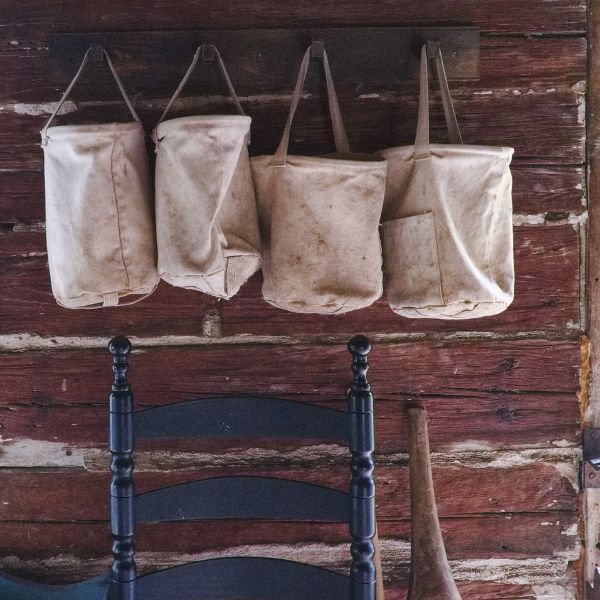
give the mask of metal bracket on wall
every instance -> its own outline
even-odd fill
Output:
[[[442,48],[448,78],[452,80],[475,80],[479,78],[480,33],[478,28],[469,26],[448,27],[352,27],[300,29],[271,29],[82,33],[59,33],[50,35],[50,81],[58,88],[63,88],[70,82],[85,51],[91,46],[104,46],[130,91],[143,97],[158,98],[171,95],[197,48],[204,44],[214,44],[223,56],[237,91],[244,94],[273,93],[291,89],[294,84],[299,62],[305,50],[312,43],[313,52],[319,52],[320,46],[326,49],[337,86],[349,88],[356,94],[403,89],[407,79],[417,79],[419,70],[420,47],[428,41]],[[112,97],[113,91],[101,74],[88,79],[83,78],[78,88],[81,98],[103,99]],[[222,82],[218,73],[207,71],[189,83],[188,92],[205,94],[222,91]],[[203,60],[211,58],[203,53]]]
[[[582,485],[586,489],[600,488],[600,428],[588,427],[583,431],[583,462]]]

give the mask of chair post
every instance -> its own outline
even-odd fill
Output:
[[[134,507],[133,456],[134,443],[133,424],[134,399],[127,379],[128,357],[131,350],[131,342],[125,337],[119,336],[112,339],[108,347],[112,360],[114,379],[109,397],[110,412],[109,427],[109,443],[111,455],[110,514],[113,561],[111,571],[110,600],[135,600],[135,582],[137,574],[135,559],[134,529],[135,525]]]
[[[352,356],[353,383],[348,393],[348,411],[350,423],[351,478],[350,488],[351,508],[350,523],[351,541],[351,600],[374,600],[376,595],[376,573],[374,559],[375,550],[373,540],[376,525],[375,512],[375,485],[373,476],[374,466],[372,455],[374,448],[373,398],[367,378],[368,364],[368,355],[371,350],[370,340],[364,336],[355,336],[349,341],[348,348]]]

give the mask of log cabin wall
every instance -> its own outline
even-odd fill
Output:
[[[342,408],[350,374],[345,342],[355,332],[369,333],[375,342],[370,376],[376,397],[378,512],[388,599],[400,600],[406,593],[410,538],[405,403],[418,394],[429,410],[435,481],[447,551],[464,600],[581,599],[582,532],[578,478],[580,399],[585,400],[586,347],[584,341],[585,168],[586,8],[585,0],[442,0],[394,2],[339,0],[172,1],[4,0],[0,6],[0,445],[0,569],[54,583],[102,573],[109,565],[110,539],[107,524],[107,393],[111,375],[105,344],[115,332],[134,337],[131,377],[138,407],[215,394],[259,392]],[[517,279],[514,305],[498,317],[457,322],[400,319],[380,300],[373,307],[335,318],[288,314],[269,306],[260,299],[260,276],[255,277],[228,303],[162,284],[152,297],[132,307],[70,312],[57,306],[51,294],[45,250],[42,157],[38,132],[60,94],[48,77],[48,34],[62,32],[355,25],[470,24],[481,27],[481,80],[452,86],[466,143],[514,146],[514,231]],[[347,566],[347,532],[339,526],[226,522],[141,527],[137,541],[141,571],[232,551],[298,559],[342,570]],[[274,440],[259,448],[191,444],[138,449],[138,490],[223,472],[283,474],[345,488],[348,476],[345,450],[336,447],[286,446]],[[412,142],[416,120],[417,81],[408,81],[398,90],[340,89],[340,99],[353,148],[368,151]],[[253,153],[273,151],[283,127],[290,90],[266,94],[258,90],[241,98],[253,118]],[[326,112],[313,87],[298,114],[293,143],[300,152],[328,151],[331,144]],[[103,117],[115,109],[113,100],[82,101],[75,90],[70,114]],[[133,89],[135,104],[148,126],[155,122],[165,101]],[[219,99],[190,101],[208,111],[223,106]],[[433,133],[441,135],[442,111],[437,95]],[[185,102],[173,114],[185,114]],[[182,73],[189,57],[181,57]]]

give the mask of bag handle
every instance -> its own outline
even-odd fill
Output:
[[[224,62],[216,46],[212,44],[203,44],[197,48],[191,63],[157,123],[153,132],[153,138],[155,143],[159,143],[156,137],[156,129],[163,121],[170,110],[173,104],[180,94],[190,77],[201,55],[203,62],[212,62],[216,59],[218,66],[239,114],[245,117],[245,113],[240,103],[227,70]]]
[[[105,57],[112,74],[123,98],[134,120],[139,123],[140,119],[131,102],[128,96],[121,80],[106,50],[102,47],[98,47],[90,46],[86,52],[80,66],[73,79],[67,88],[54,111],[44,126],[41,131],[42,141],[42,146],[46,146],[48,139],[47,130],[67,99],[89,61],[90,57],[93,52],[100,52],[101,56]]]
[[[436,73],[441,92],[443,108],[450,141],[453,144],[463,144],[462,139],[449,89],[440,46],[438,42],[429,42],[423,45],[421,52],[420,86],[419,108],[414,153],[415,160],[430,158],[429,119],[429,92],[428,69],[428,59],[435,59],[436,65]]]
[[[306,49],[300,68],[286,125],[279,145],[271,162],[271,166],[286,166],[292,122],[296,112],[304,85],[311,57],[319,58],[322,60],[325,74],[329,108],[333,129],[336,152],[341,153],[346,153],[350,152],[348,141],[342,118],[338,100],[333,81],[327,55],[322,41],[315,41]]]

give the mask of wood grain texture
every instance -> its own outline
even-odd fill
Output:
[[[0,277],[7,282],[5,309],[15,315],[22,323],[10,322],[9,314],[0,315],[0,320],[5,326],[4,332],[16,332],[29,322],[29,331],[45,335],[74,333],[85,336],[98,334],[109,336],[120,331],[127,331],[130,335],[159,334],[202,336],[205,332],[203,325],[206,315],[216,308],[217,302],[210,296],[161,283],[155,292],[132,310],[122,307],[93,311],[69,311],[57,305],[52,296],[46,257],[19,253],[10,259],[0,258]]]
[[[431,331],[439,332],[457,330],[546,330],[570,328],[579,322],[579,238],[577,230],[570,225],[547,228],[515,228],[515,258],[516,270],[515,301],[508,310],[494,317],[462,321],[449,321],[425,319],[407,319],[395,315],[388,306],[385,297],[366,309],[330,318],[314,315],[288,313],[271,306],[262,299],[262,279],[258,274],[230,301],[221,305],[222,317],[222,330],[225,336],[245,333],[290,335],[310,331],[314,333],[343,333],[361,330],[381,333]]]
[[[96,311],[69,311],[58,306],[52,297],[46,258],[44,254],[44,233],[0,233],[0,275],[5,283],[0,289],[0,333],[24,332],[45,335],[110,335],[123,328],[131,335],[203,335],[202,320],[209,311],[218,309],[222,315],[222,333],[227,336],[248,333],[263,335],[324,334],[351,334],[357,331],[388,333],[413,332],[436,332],[464,330],[509,331],[543,330],[570,331],[579,323],[579,234],[577,228],[570,225],[551,227],[520,227],[515,229],[516,292],[514,304],[505,312],[495,317],[465,321],[411,320],[394,315],[383,298],[367,309],[335,317],[289,313],[271,306],[262,299],[260,274],[251,279],[231,301],[218,302],[209,296],[161,283],[157,292],[139,304]]]
[[[555,218],[562,216],[566,213],[577,214],[582,212],[585,207],[584,175],[582,167],[541,166],[537,167],[517,163],[512,166],[513,180],[513,198],[514,212],[520,214],[549,214]],[[6,233],[11,232],[10,224],[20,225],[13,230],[17,233],[29,233],[27,226],[32,223],[44,222],[44,183],[43,174],[38,171],[0,171],[0,224],[6,224]],[[15,246],[24,251],[35,252],[45,251],[45,239],[42,231],[37,237],[30,236],[29,241],[13,238]],[[10,255],[14,250],[9,239],[5,239],[0,245],[0,256]]]
[[[475,91],[506,87],[510,88],[544,83],[548,89],[558,84],[572,86],[586,77],[586,42],[584,37],[558,37],[530,38],[519,37],[481,38],[480,78],[469,87]],[[46,37],[42,43],[31,42],[28,30],[25,39],[20,39],[21,34],[16,31],[12,41],[0,42],[0,67],[6,75],[0,83],[0,98],[3,103],[16,102],[20,111],[35,112],[36,104],[57,101],[66,85],[63,81],[57,81],[51,70]],[[139,101],[169,97],[184,73],[191,56],[165,54],[165,49],[154,48],[141,41],[137,42],[132,33],[131,47],[125,55],[122,51],[113,53],[116,65],[129,91]],[[118,99],[118,93],[114,83],[106,69],[91,69],[84,72],[71,98],[77,102],[87,99],[93,101]],[[238,94],[251,95],[289,91],[293,88],[297,62],[301,59],[292,55],[287,57],[286,77],[274,77],[259,84],[251,82],[244,83],[233,77]],[[207,79],[215,81],[213,70],[199,70],[186,85],[184,97],[226,92],[221,82],[207,84]],[[404,89],[409,82],[391,85],[384,80],[377,86],[361,84],[345,87],[355,95],[385,90]],[[320,80],[316,69],[310,69],[307,89],[315,89]],[[74,56],[70,72],[75,73],[79,57]],[[461,86],[457,82],[451,82],[452,90]],[[335,63],[332,68],[335,77]]]
[[[486,561],[472,560],[453,561],[453,568],[459,581],[459,587],[463,599],[477,600],[562,600],[575,597],[576,581],[566,567],[567,561],[558,559],[538,562],[538,559],[521,560],[491,559]],[[68,555],[43,561],[6,561],[5,571],[17,575],[28,575],[30,579],[57,582],[76,581],[103,574],[106,569],[107,559],[78,559]],[[267,552],[268,556],[279,557],[294,556],[297,560],[308,559],[311,564],[323,565],[339,572],[346,572],[347,545],[332,546],[316,545],[309,546],[307,552],[298,551],[298,546],[277,545],[244,548],[246,553]],[[384,566],[384,576],[386,583],[386,598],[405,600],[408,574],[408,559],[395,560],[389,565]],[[141,571],[147,573],[198,558],[205,555],[181,555],[146,553],[138,553]],[[510,571],[512,580],[520,580],[521,584],[507,584],[499,582],[504,571]],[[475,570],[487,570],[479,576]]]
[[[229,34],[227,30],[195,32],[127,32],[119,34],[55,34],[50,40],[48,80],[50,85],[66,88],[78,67],[80,59],[89,44],[102,44],[119,60],[120,72],[138,98],[167,97],[178,84],[199,42],[212,35],[223,56],[239,94],[273,93],[293,89],[298,63],[311,36],[309,30],[301,29],[289,35],[286,29],[253,29]],[[470,28],[462,32],[438,28],[420,33],[423,37],[440,38],[447,73],[453,88],[457,80],[473,80],[478,88],[520,85],[525,82],[564,81],[572,84],[585,78],[585,38],[528,40],[523,38],[483,39],[483,72],[479,71],[477,31]],[[379,33],[363,34],[361,28],[319,29],[317,35],[324,38],[336,85],[360,93],[400,89],[418,76],[418,40],[413,33],[388,33],[385,28]],[[114,84],[105,70],[89,66],[90,72],[79,81],[77,95],[79,99],[106,100],[115,98]],[[224,84],[215,69],[204,67],[186,86],[185,96],[224,93]],[[315,69],[310,69],[308,89],[313,89],[319,79]],[[504,66],[511,63],[513,67],[510,79]],[[94,80],[103,81],[103,90],[94,85]],[[397,57],[388,52],[393,47]],[[238,42],[235,36],[244,36]],[[470,50],[475,44],[477,52]]]
[[[543,513],[549,510],[576,511],[578,504],[577,492],[569,478],[564,475],[564,461],[555,464],[543,462],[504,467],[470,468],[466,466],[434,465],[433,470],[439,514],[445,517],[472,515],[484,513],[500,514],[514,512]],[[4,485],[0,491],[0,521],[26,521],[49,522],[106,520],[108,513],[108,475],[101,473],[7,471],[3,473]],[[189,472],[138,472],[136,476],[136,493],[143,493],[156,488],[209,477],[244,475],[260,475],[299,479],[345,491],[350,481],[344,464],[320,472],[309,469],[217,469]],[[405,465],[397,467],[380,466],[376,471],[377,497],[377,513],[379,519],[408,519],[410,512],[410,502],[408,492],[408,469]],[[468,494],[458,497],[456,489],[470,490]],[[45,498],[44,504],[40,504],[40,498]]]
[[[387,600],[405,600],[408,569],[408,520],[405,411],[407,401],[418,395],[427,407],[445,541],[465,600],[572,600],[576,593],[579,525],[575,448],[579,442],[580,310],[580,223],[585,223],[585,81],[587,77],[586,4],[585,0],[432,0],[426,3],[313,0],[302,3],[199,0],[108,3],[6,0],[0,7],[0,110],[3,126],[0,139],[0,328],[5,343],[32,335],[57,349],[0,354],[0,464],[27,468],[3,468],[0,490],[0,568],[56,583],[105,573],[110,561],[106,511],[106,382],[111,378],[108,356],[102,349],[85,349],[120,331],[161,342],[161,336],[191,335],[218,345],[138,348],[132,358],[132,379],[138,407],[217,394],[256,391],[342,409],[349,378],[349,358],[340,341],[356,331],[384,333],[374,348],[370,376],[377,401],[378,475]],[[45,253],[42,160],[38,130],[61,93],[49,78],[48,41],[51,32],[249,27],[462,24],[482,27],[481,80],[452,86],[466,141],[517,147],[513,165],[518,279],[515,306],[496,318],[455,324],[409,321],[393,315],[383,301],[370,309],[329,321],[277,311],[260,300],[258,277],[231,303],[214,303],[207,297],[162,285],[154,296],[133,309],[68,312],[56,306],[50,295]],[[261,447],[242,442],[235,447],[216,440],[211,444],[166,443],[139,447],[140,489],[200,475],[264,471],[316,478],[315,464],[326,464],[322,482],[345,487],[348,478],[341,448],[268,440]],[[140,528],[141,570],[177,564],[198,553],[254,546],[289,557],[305,551],[312,560],[346,569],[345,529],[329,524],[313,525],[226,521]],[[397,89],[339,86],[352,145],[368,150],[413,142],[417,95],[414,80]],[[253,154],[275,149],[287,114],[289,86],[276,82],[262,89],[240,89],[254,121]],[[114,58],[149,129],[171,91],[162,88],[187,62],[185,56],[172,63],[168,76],[139,87],[136,72],[153,67],[146,48],[138,49],[135,64],[123,55]],[[310,98],[301,103],[292,143],[296,152],[316,153],[330,150],[331,136],[325,105],[313,75]],[[76,110],[62,121],[118,118],[115,90],[101,78],[92,97],[84,85],[75,91]],[[222,99],[203,99],[202,76],[195,77],[174,115],[222,111]],[[444,140],[439,97],[434,95],[433,137]],[[456,329],[471,330],[478,340],[450,339]],[[164,337],[164,344],[185,343],[185,338]],[[595,156],[596,135],[590,136],[590,156]],[[86,98],[111,101],[92,105],[80,101]],[[420,332],[423,340],[399,343]],[[65,487],[72,486],[73,499],[65,500]],[[157,73],[169,65],[157,60]]]
[[[342,344],[320,346],[300,345],[252,345],[252,360],[248,360],[249,348],[242,345],[150,348],[134,350],[131,360],[130,378],[138,407],[215,395],[259,393],[299,400],[338,399],[340,410],[350,378],[347,352]],[[580,350],[578,341],[524,340],[493,340],[470,342],[424,342],[393,344],[377,343],[373,349],[369,377],[377,400],[406,399],[415,395],[457,398],[479,397],[482,392],[547,392],[573,394],[579,387]],[[20,403],[43,401],[61,404],[89,404],[105,400],[108,389],[106,379],[111,373],[106,351],[76,348],[67,350],[1,354],[3,375],[0,379],[0,396],[10,402],[18,398]],[[318,357],[319,369],[314,369]]]
[[[600,33],[600,2],[593,0],[589,4],[589,38],[590,42],[588,94],[590,105],[588,112],[588,179],[590,203],[587,257],[588,270],[587,275],[587,298],[586,307],[589,324],[589,364],[587,397],[584,396],[582,412],[587,426],[600,427],[600,354],[598,350],[600,343],[600,205],[598,199],[600,195],[600,115],[598,109],[600,102],[600,45],[597,40]],[[586,491],[584,501],[584,509],[587,517],[586,540],[587,551],[585,565],[585,580],[591,585],[594,581],[594,575],[600,564],[600,489],[591,489]],[[595,594],[600,593],[596,588]]]
[[[584,138],[583,99],[581,86],[537,84],[516,87],[485,89],[482,95],[480,86],[469,88],[464,86],[453,91],[457,114],[465,143],[515,147],[516,159],[533,164],[578,164],[584,162]],[[340,101],[351,145],[354,150],[373,151],[414,142],[417,103],[416,86],[412,85],[403,92],[367,93],[359,96],[340,88]],[[0,135],[0,169],[41,170],[43,158],[39,143],[39,131],[47,119],[47,114],[21,115],[13,110],[6,110]],[[277,145],[288,113],[289,100],[287,96],[266,95],[246,97],[245,106],[253,120],[253,138],[251,152],[255,154],[272,153]],[[331,132],[325,104],[311,97],[300,105],[293,129],[291,147],[293,152],[315,154],[331,151]],[[88,106],[68,115],[68,123],[96,121],[104,122],[122,118],[122,106],[112,103]],[[440,104],[437,100],[431,114],[432,140],[443,142],[446,136]],[[197,112],[223,112],[223,103],[203,99],[201,108],[182,110],[181,103],[171,111],[174,117]],[[154,102],[140,107],[141,116],[149,130],[157,122],[162,104]]]
[[[550,446],[557,443],[575,445],[579,440],[579,412],[575,393],[533,393],[525,394],[480,391],[480,393],[453,397],[429,397],[422,399],[430,416],[430,436],[432,448],[437,451],[448,450],[468,445],[501,449]],[[0,444],[0,466],[31,466],[31,456],[23,454],[21,463],[17,463],[10,445],[16,443],[43,442],[64,444],[73,451],[89,448],[104,448],[106,443],[106,408],[100,398],[90,399],[91,404],[76,406],[61,403],[56,398],[40,396],[29,404],[8,399],[0,405],[0,433],[10,441]],[[375,421],[378,452],[406,452],[406,426],[405,409],[407,402],[402,400],[378,401]],[[265,442],[242,440],[236,442],[213,439],[209,440],[173,440],[153,446],[173,452],[224,452],[263,446],[290,451],[303,445],[301,441],[269,440]],[[342,408],[341,401],[315,397],[309,400],[324,406]],[[183,465],[191,459],[183,456],[173,461]],[[139,400],[145,401],[146,392],[140,389]]]
[[[274,27],[294,25],[301,26],[326,24],[353,25],[392,23],[398,24],[447,23],[472,23],[489,32],[535,32],[539,33],[582,32],[586,30],[586,6],[584,0],[563,0],[559,3],[548,0],[513,0],[510,11],[506,10],[506,3],[500,0],[492,0],[482,3],[477,0],[434,0],[423,6],[417,3],[404,3],[400,5],[392,0],[379,1],[374,8],[348,0],[337,2],[333,0],[312,0],[299,4],[286,0],[275,4],[269,0],[261,0],[252,3],[236,0],[225,4],[216,0],[186,0],[180,3],[169,0],[154,0],[151,5],[136,3],[126,6],[114,0],[103,3],[101,7],[89,0],[85,0],[76,4],[68,0],[61,0],[50,5],[42,0],[34,0],[24,5],[16,0],[3,1],[0,16],[0,25],[7,27],[18,25],[30,31],[40,30],[75,31],[193,28],[199,24],[208,28],[250,26]]]
[[[550,213],[556,216],[566,213],[578,213],[585,209],[586,205],[584,171],[582,167],[544,167],[524,166],[517,163],[511,167],[513,178],[513,212],[519,214],[546,214]]]
[[[578,514],[568,512],[550,512],[546,515],[528,514],[482,515],[475,517],[456,517],[442,519],[442,526],[445,544],[450,559],[502,557],[506,558],[549,557],[572,550],[578,539],[577,530]],[[300,544],[315,541],[332,544],[349,542],[346,525],[329,523],[306,523],[221,520],[172,524],[140,525],[136,537],[141,552],[193,553],[211,550],[222,550],[234,545],[287,543]],[[0,522],[0,555],[13,554],[23,560],[51,558],[57,554],[69,554],[83,558],[105,557],[110,541],[107,522],[91,523],[20,523]],[[383,520],[378,527],[380,538],[410,542],[410,523],[406,520]]]

